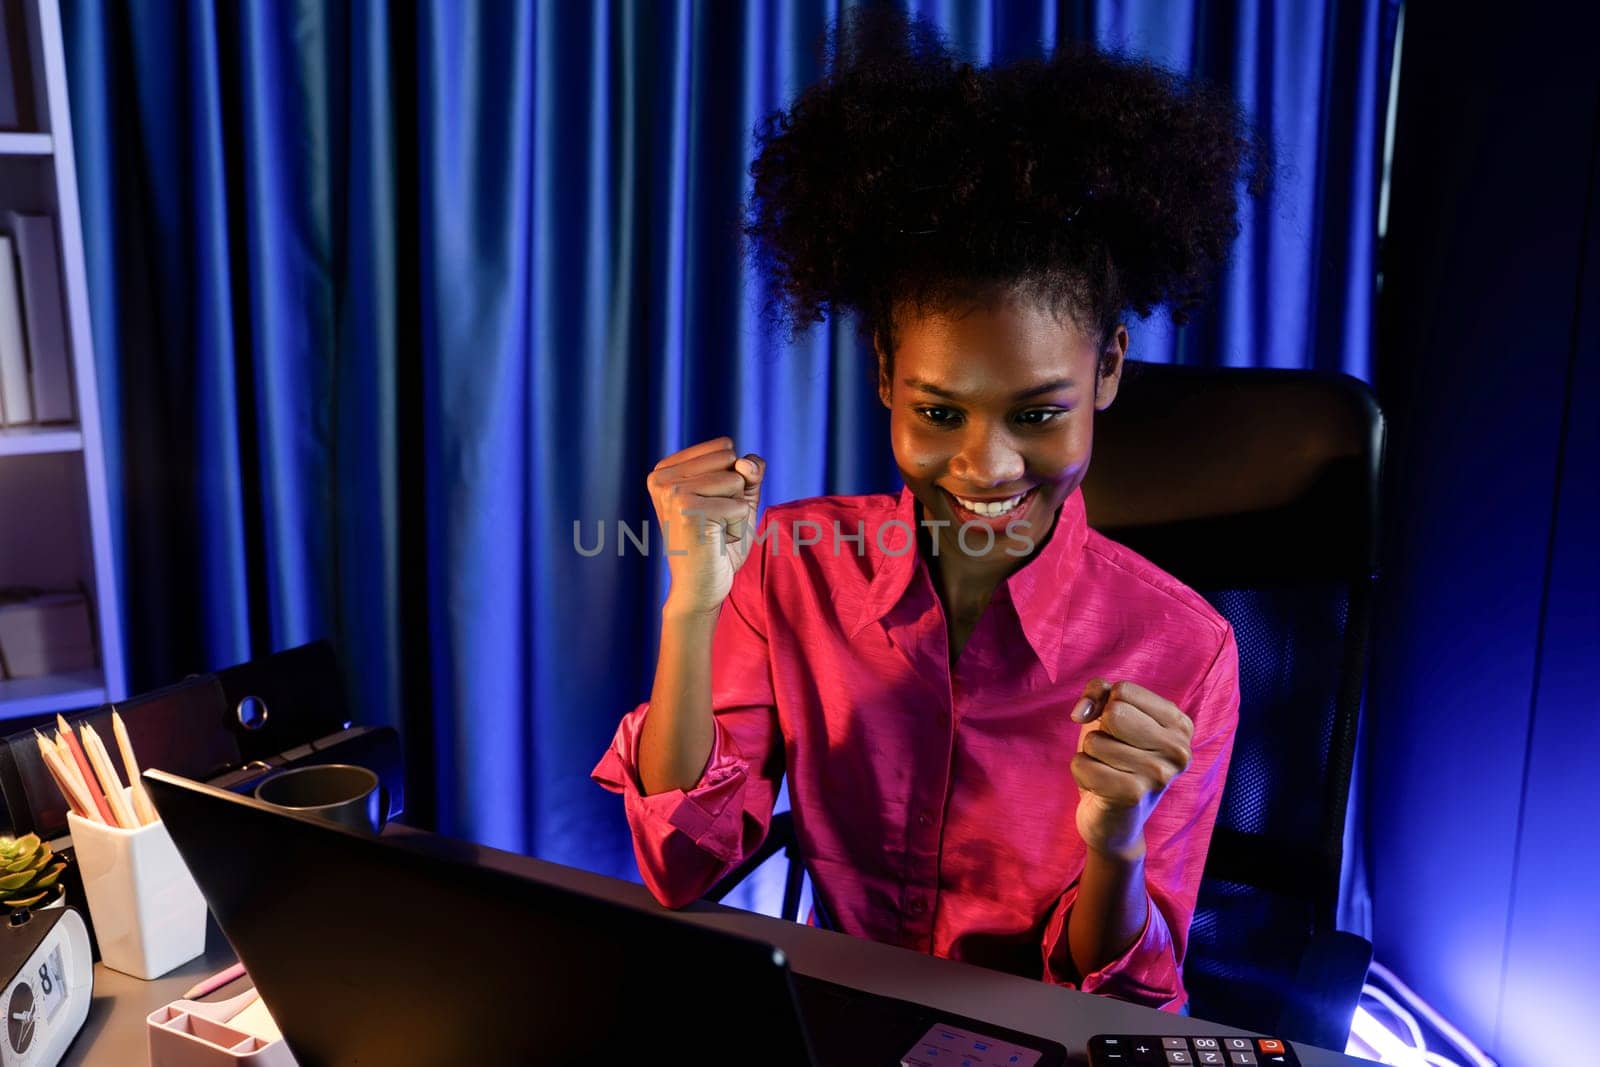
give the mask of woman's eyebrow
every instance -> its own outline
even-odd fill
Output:
[[[1076,383],[1069,379],[1057,379],[1034,386],[1014,394],[1013,400],[1021,400],[1053,392],[1072,388]],[[963,399],[960,395],[929,382],[920,379],[908,378],[903,380],[903,384],[911,388],[920,390],[948,400],[959,401]]]
[[[1013,395],[1015,400],[1026,399],[1041,395],[1072,388],[1076,383],[1070,379],[1056,379],[1021,391]]]

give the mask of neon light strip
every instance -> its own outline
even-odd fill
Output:
[[[1365,1041],[1352,1029],[1344,1051],[1346,1055],[1376,1061],[1381,1060],[1381,1054]]]
[[[1433,1027],[1451,1041],[1457,1050],[1466,1055],[1476,1067],[1497,1067],[1496,1063],[1458,1029],[1386,967],[1375,961],[1370,965],[1370,973],[1379,978],[1393,989],[1398,997],[1419,1014]]]
[[[1409,1036],[1408,1046],[1424,1053],[1428,1051],[1426,1039],[1414,1016],[1386,992],[1370,984],[1364,984],[1362,992],[1363,996],[1370,997],[1389,1012],[1391,1016],[1405,1028],[1406,1033],[1399,1035],[1404,1041]]]
[[[1404,1067],[1430,1067],[1424,1053],[1408,1045],[1388,1029],[1364,1007],[1358,1007],[1352,1021],[1352,1038],[1357,1039],[1371,1050],[1378,1062]]]

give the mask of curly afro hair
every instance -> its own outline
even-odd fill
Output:
[[[1238,230],[1237,191],[1242,182],[1253,196],[1263,193],[1270,166],[1264,146],[1234,102],[1218,91],[1136,58],[1064,44],[1051,57],[980,69],[952,57],[936,28],[893,7],[857,7],[831,29],[823,51],[824,77],[757,126],[753,193],[742,227],[748,253],[767,286],[766,315],[795,337],[828,314],[854,311],[863,334],[893,356],[895,313],[908,304],[919,314],[1020,296],[1067,315],[1103,344],[1129,308],[1142,316],[1164,304],[1178,324],[1200,303]]]

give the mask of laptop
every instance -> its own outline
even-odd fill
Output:
[[[1067,1063],[1065,1047],[1037,1037],[791,972],[783,952],[771,944],[686,922],[665,909],[627,905],[541,879],[470,861],[474,846],[419,832],[375,838],[154,769],[142,779],[216,918],[302,1067],[324,1064],[556,1063],[593,1064],[676,1062],[848,1067],[919,1062],[915,1049],[932,1028],[945,1027],[1017,1046],[1020,1064],[1053,1067]]]

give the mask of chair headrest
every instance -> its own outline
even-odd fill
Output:
[[[1292,370],[1182,367],[1128,361],[1115,402],[1096,416],[1092,461],[1083,488],[1089,524],[1197,588],[1259,585],[1287,581],[1368,578],[1376,571],[1379,483],[1385,420],[1370,389],[1352,376]]]

